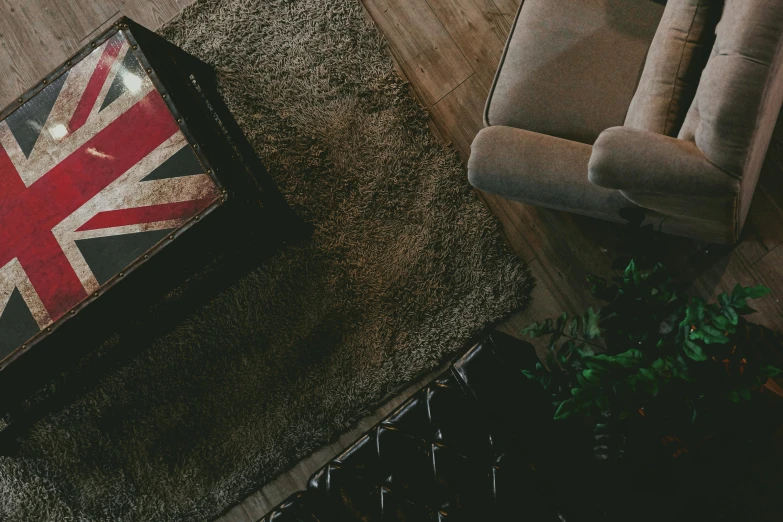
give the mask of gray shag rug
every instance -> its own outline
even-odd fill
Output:
[[[311,239],[286,245],[169,334],[107,374],[72,403],[37,422],[14,457],[0,457],[0,520],[7,522],[59,521],[207,521],[347,428],[389,392],[435,366],[487,326],[525,304],[528,278],[520,261],[505,248],[496,221],[470,190],[457,155],[435,139],[426,122],[427,116],[396,73],[380,33],[364,17],[358,0],[205,0],[187,8],[161,31],[167,38],[219,69],[227,103],[295,211],[316,227]]]

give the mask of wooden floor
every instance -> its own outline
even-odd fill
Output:
[[[391,52],[401,74],[410,81],[413,92],[431,113],[433,130],[447,142],[452,143],[466,161],[472,139],[482,126],[482,109],[518,4],[518,0],[361,0],[368,15],[388,39]],[[528,267],[535,281],[531,305],[500,326],[503,331],[514,334],[527,323],[566,311],[575,312],[596,304],[583,285],[587,274],[615,275],[610,266],[616,251],[617,225],[511,202],[492,195],[479,195],[500,219],[508,243]],[[154,30],[193,0],[0,0],[0,94],[0,105],[5,105],[123,13]],[[737,284],[768,284],[774,293],[754,305],[759,311],[754,320],[783,331],[783,311],[778,301],[783,295],[783,184],[768,174],[756,194],[743,240],[736,248],[717,247],[679,238],[668,238],[664,254],[675,275],[692,282],[696,292],[709,299]],[[338,440],[303,461],[226,513],[221,521],[248,522],[257,520],[269,509],[292,492],[303,487],[308,476],[421,385],[417,383]]]

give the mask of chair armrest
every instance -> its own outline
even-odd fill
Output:
[[[712,164],[698,148],[695,143],[655,133],[623,127],[612,127],[601,133],[595,143],[588,165],[588,178],[594,185],[623,191],[664,194],[711,196],[722,196],[739,193],[740,180]]]
[[[471,146],[471,154],[468,164],[468,176],[472,185],[480,190],[522,202],[620,222],[619,209],[633,205],[617,191],[609,190],[591,184],[587,179],[587,167],[592,149],[590,145],[516,128],[501,126],[491,126],[481,130],[475,138]]]

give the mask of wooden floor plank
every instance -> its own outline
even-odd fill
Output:
[[[748,317],[752,321],[769,327],[783,333],[783,310],[777,300],[782,296],[780,282],[777,278],[778,270],[765,274],[759,270],[765,268],[764,264],[752,266],[735,250],[727,253],[704,271],[703,275],[694,281],[693,289],[703,298],[714,301],[721,292],[731,292],[736,283],[746,286],[766,284],[773,289],[773,294],[749,303],[759,312]]]
[[[77,46],[78,42],[70,28],[71,23],[63,23],[56,8],[45,0],[0,0],[0,44],[5,58],[0,64],[0,92],[2,96],[0,106],[5,106],[32,86],[66,59]]]
[[[536,253],[525,240],[523,235],[519,231],[518,221],[514,219],[514,215],[509,209],[509,201],[495,195],[481,192],[476,191],[486,204],[500,221],[504,237],[515,254],[524,262],[528,263],[536,259]]]
[[[742,251],[744,256],[753,264],[767,253],[783,243],[783,229],[780,225],[783,221],[783,210],[772,194],[764,186],[758,186],[752,202],[752,212],[749,212],[743,241],[737,248]]]
[[[241,504],[238,504],[216,520],[215,522],[256,522],[256,520],[252,519]]]
[[[122,13],[142,25],[152,30],[156,30],[162,25],[176,15],[184,6],[176,0],[117,0]]]
[[[493,0],[493,1],[506,24],[507,30],[508,31],[513,23],[515,17],[522,0]]]
[[[426,106],[433,105],[475,72],[472,68],[425,0],[362,0],[366,8],[388,40],[392,51],[402,67],[406,76],[414,85]]]
[[[462,153],[464,160],[469,157],[470,147],[474,137],[483,127],[482,117],[484,102],[487,96],[488,90],[479,79],[478,75],[473,74],[432,107],[432,113],[436,122],[444,133]]]
[[[109,20],[115,17],[121,11],[117,1],[113,0],[58,0],[56,3],[52,3],[63,20],[69,20],[68,24],[77,42],[84,42]]]
[[[601,241],[609,241],[620,233],[620,226],[592,219],[515,202],[509,202],[508,208],[513,212],[519,231],[533,250],[543,269],[561,292],[568,306],[565,310],[571,312],[582,312],[589,306],[600,307],[601,303],[589,293],[586,282],[587,275],[594,275],[610,278],[617,274],[611,269],[610,251],[586,232],[591,226],[606,231],[598,235]]]
[[[448,32],[460,50],[471,65],[479,80],[487,89],[491,86],[503,49],[507,31],[504,27],[503,18],[498,9],[492,0],[427,0],[427,2]]]

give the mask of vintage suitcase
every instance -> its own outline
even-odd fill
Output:
[[[153,327],[172,322],[241,273],[243,263],[274,243],[275,231],[285,230],[285,205],[219,96],[213,69],[125,17],[0,113],[0,414],[7,413],[33,389],[114,332],[125,329],[142,339]],[[182,296],[157,306],[142,328],[133,329],[154,303],[189,278],[196,280]]]

